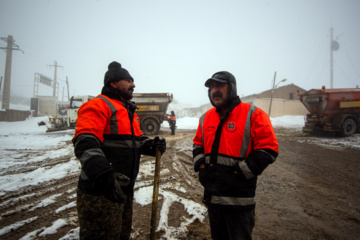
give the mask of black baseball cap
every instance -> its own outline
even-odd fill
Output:
[[[234,78],[232,74],[226,71],[221,71],[212,75],[212,77],[208,79],[205,83],[206,88],[207,87],[210,87],[211,82],[214,81],[221,83],[229,83],[231,78]]]

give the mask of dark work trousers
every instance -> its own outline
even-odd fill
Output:
[[[133,200],[132,196],[127,196],[125,203],[116,203],[109,200],[103,196],[95,196],[84,193],[78,189],[77,194],[77,206],[80,229],[80,239],[115,239],[126,240],[130,239],[131,228],[132,224],[132,204]]]
[[[252,231],[255,224],[255,213],[254,209],[237,209],[228,207],[216,206],[210,204],[208,208],[209,220],[210,220],[211,236],[213,240],[252,240]]]
[[[175,130],[176,126],[175,128],[175,122],[171,122],[171,126],[170,127],[171,131],[171,135],[175,135]]]

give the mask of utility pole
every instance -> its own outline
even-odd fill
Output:
[[[271,110],[272,102],[273,94],[275,86],[276,74],[276,73],[275,71],[273,80],[272,84],[271,95],[269,107],[268,115],[270,118]]]
[[[334,30],[332,26],[330,29],[330,89],[334,88],[333,87],[334,82],[333,75],[334,74],[333,67],[333,51],[337,51],[339,48],[339,43],[337,41],[333,40],[333,32]],[[338,35],[337,39],[339,37]]]
[[[272,84],[271,95],[269,109],[268,114],[269,118],[271,115],[271,111],[273,96],[274,91],[280,83],[284,82],[288,79],[283,79],[275,85],[276,79],[276,73],[275,71],[274,76]]]
[[[67,91],[68,101],[70,101],[69,89],[69,85],[68,78],[66,75],[66,79]]]
[[[54,67],[54,79],[53,90],[53,94],[54,98],[56,96],[56,92],[57,78],[57,68],[60,67],[64,67],[59,65],[58,65],[56,61],[54,61],[54,65],[49,65],[49,67]]]
[[[333,29],[331,26],[330,33],[330,89],[334,88],[333,87],[333,52],[332,48],[333,36]]]
[[[2,109],[9,109],[10,103],[10,95],[11,77],[12,57],[12,50],[18,50],[23,52],[24,53],[15,42],[12,36],[10,35],[9,34],[7,38],[4,37],[0,38],[2,40],[6,42],[7,42],[7,47],[0,47],[0,49],[3,49],[6,53],[5,71],[4,82],[3,94],[2,101]]]

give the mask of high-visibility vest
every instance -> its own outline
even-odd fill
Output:
[[[85,133],[89,133],[94,134],[102,143],[104,140],[104,135],[132,135],[132,127],[134,131],[134,136],[140,136],[143,134],[140,128],[140,120],[136,113],[133,114],[133,120],[130,124],[131,119],[127,110],[123,105],[121,101],[116,100],[108,98],[104,95],[100,95],[95,98],[87,102],[82,105],[78,112],[78,116],[75,134],[75,138],[80,134]],[[104,126],[104,128],[98,127],[100,126]],[[83,116],[83,111],[85,113]]]
[[[79,108],[74,140],[78,137],[85,138],[90,138],[93,134],[101,141],[100,150],[95,150],[89,151],[80,158],[81,164],[85,167],[85,162],[97,155],[104,155],[108,163],[117,171],[129,177],[134,183],[139,170],[139,165],[141,153],[141,140],[142,132],[140,129],[140,120],[136,113],[127,110],[120,101],[112,99],[104,95],[100,95],[84,104]],[[86,180],[86,175],[82,172],[81,179]]]
[[[255,202],[255,194],[257,178],[248,167],[245,160],[253,151],[269,149],[278,154],[278,143],[269,118],[265,112],[253,105],[240,102],[230,113],[226,119],[221,120],[219,114],[214,107],[200,117],[198,128],[194,140],[194,156],[193,160],[194,166],[198,166],[200,162],[205,162],[206,166],[207,182],[205,186],[205,191],[211,204],[238,206],[254,206]],[[234,166],[238,164],[246,178],[242,179],[234,173]]]
[[[265,112],[254,105],[242,102],[234,108],[222,126],[221,136],[217,153],[231,157],[243,159],[247,157],[251,152],[261,149],[270,149],[278,153],[278,143],[269,118]],[[215,108],[212,108],[202,116],[201,116],[198,130],[194,139],[194,143],[203,146],[205,154],[210,154],[214,143],[216,131],[220,121],[220,117]]]

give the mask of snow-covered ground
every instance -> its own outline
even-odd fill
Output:
[[[38,122],[42,121],[47,122],[48,117],[37,117],[18,122],[0,122],[0,196],[4,195],[9,191],[28,186],[34,186],[42,182],[53,180],[60,179],[71,173],[79,170],[79,162],[74,158],[62,164],[57,164],[52,167],[42,167],[25,172],[19,173],[8,174],[18,167],[26,165],[29,161],[34,162],[41,162],[51,157],[69,154],[73,149],[72,145],[67,143],[73,138],[73,130],[69,130],[58,132],[44,134],[46,131],[46,126],[38,126]],[[325,145],[342,148],[345,147],[351,147],[360,148],[360,134],[355,135],[347,138],[324,138],[308,137],[306,141],[311,141],[315,144]],[[170,204],[174,201],[182,201],[190,216],[194,216],[200,220],[205,217],[201,214],[204,207],[198,203],[188,202],[174,194],[170,195],[166,192],[162,192],[164,198],[166,198],[165,204]],[[271,119],[273,126],[287,128],[300,132],[304,124],[304,116],[284,116]],[[150,204],[152,195],[152,188],[148,187],[138,188],[135,194],[135,200],[141,205],[146,205]],[[177,129],[196,129],[198,125],[198,118],[185,117],[177,119]],[[49,151],[44,154],[33,157],[30,159],[17,154],[17,150],[25,149],[34,152],[44,152],[43,149],[54,149],[53,146],[57,146],[55,150]],[[59,219],[50,227],[40,233],[43,235],[50,234],[62,227],[65,223]],[[163,208],[158,229],[162,229],[166,228],[167,214],[170,213]],[[27,222],[18,222],[17,225],[13,225],[0,229],[0,237],[12,229],[15,229],[27,223]],[[151,174],[151,167],[145,166],[140,169],[140,175],[147,175]],[[168,128],[168,124],[164,123],[162,128]],[[299,138],[299,141],[304,141],[304,138]],[[27,219],[28,222],[36,219]],[[71,234],[77,235],[73,231]],[[32,239],[30,235],[27,239]],[[47,201],[53,201],[51,198]],[[72,237],[67,236],[68,239]]]
[[[0,173],[6,171],[19,164],[25,164],[29,161],[42,161],[51,155],[52,157],[64,155],[64,151],[67,152],[73,151],[72,146],[65,142],[72,140],[72,134],[73,130],[62,131],[62,135],[57,132],[45,134],[46,130],[46,126],[38,126],[38,122],[43,121],[48,121],[48,117],[38,117],[36,118],[30,118],[24,121],[14,122],[0,122]],[[0,176],[0,196],[11,190],[28,185],[35,185],[47,179],[54,179],[61,178],[73,170],[78,163],[77,161],[71,161],[63,164],[60,169],[37,169],[32,172],[28,172],[22,176],[15,175],[11,178],[8,174],[4,177]],[[300,131],[304,124],[304,116],[282,116],[284,117],[272,118],[271,120],[274,127],[282,127]],[[336,146],[343,146],[360,147],[360,135],[358,134],[347,138],[321,138],[316,142]],[[35,151],[38,149],[46,149],[52,146],[64,146],[59,150],[55,150],[43,155],[30,159],[26,159],[26,162],[16,158],[16,153],[12,150],[21,149],[29,149]],[[177,120],[177,129],[196,129],[198,125],[198,118],[185,117]],[[168,128],[168,124],[164,123],[162,128]],[[10,153],[12,159],[8,159]]]

